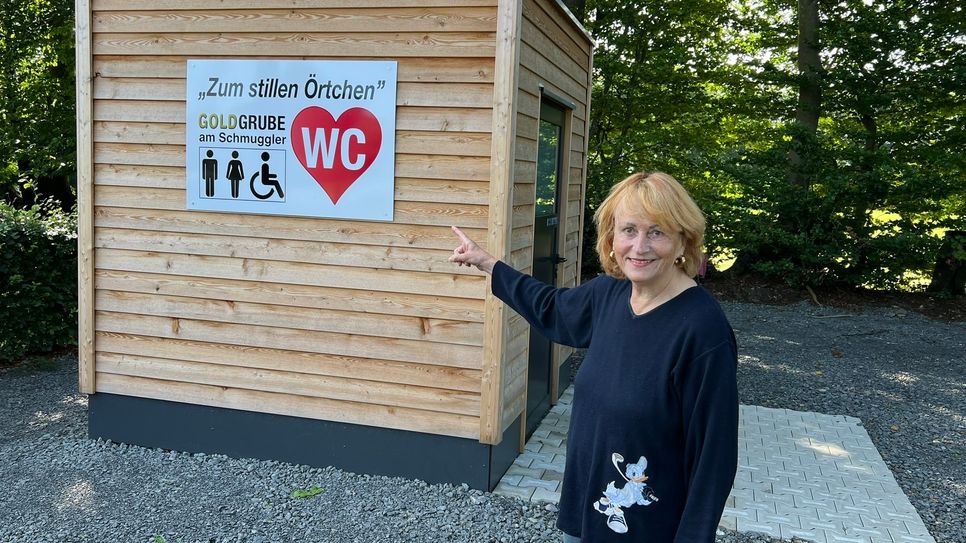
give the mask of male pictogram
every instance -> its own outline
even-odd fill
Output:
[[[213,151],[209,149],[206,153],[207,158],[202,160],[202,177],[205,182],[205,195],[208,197],[213,197],[215,189],[215,182],[217,179],[217,160],[213,158]]]
[[[250,188],[253,195],[262,200],[272,197],[277,189],[279,198],[284,198],[284,193],[281,185],[277,178],[277,174],[271,172],[270,166],[268,162],[271,155],[267,152],[261,152],[261,158],[263,162],[259,171],[254,173],[251,178]],[[264,186],[271,187],[267,193],[263,194],[256,190],[256,181],[260,176],[260,184]]]

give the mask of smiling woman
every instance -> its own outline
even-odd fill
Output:
[[[663,173],[635,174],[615,185],[595,216],[599,256],[607,274],[575,288],[555,288],[518,271],[486,252],[455,227],[460,243],[449,260],[460,265],[472,265],[492,275],[492,293],[522,315],[540,333],[560,344],[589,349],[576,377],[558,525],[571,541],[605,541],[617,533],[628,535],[627,541],[711,542],[735,476],[737,457],[737,350],[733,330],[713,297],[693,280],[700,261],[705,220],[690,196],[673,177]]]

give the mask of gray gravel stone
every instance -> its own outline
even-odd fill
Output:
[[[317,542],[558,542],[562,537],[554,527],[557,509],[481,492],[462,485],[429,485],[421,481],[349,473],[334,469],[151,449],[86,439],[86,396],[77,393],[76,359],[65,357],[55,372],[22,376],[9,372],[0,373],[0,542],[279,542],[296,540]],[[966,325],[933,322],[913,314],[884,311],[839,316],[843,312],[804,305],[781,307],[723,303],[737,332],[740,348],[739,387],[743,403],[855,416],[863,420],[874,442],[938,542],[966,541],[966,468],[963,463],[966,407],[966,377],[962,363]],[[779,540],[760,535],[721,531],[717,543],[775,543]],[[292,497],[299,490],[315,495]]]

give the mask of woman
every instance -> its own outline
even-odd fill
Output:
[[[692,280],[702,260],[704,215],[676,179],[664,173],[635,174],[615,185],[594,216],[598,232],[597,253],[606,274],[573,289],[557,289],[516,271],[486,252],[454,226],[461,242],[449,260],[460,265],[472,265],[492,275],[492,292],[527,319],[531,325],[554,342],[588,349],[577,375],[567,447],[567,460],[557,521],[566,542],[620,541],[676,543],[711,542],[736,473],[738,408],[736,378],[737,353],[733,330],[714,298]]]

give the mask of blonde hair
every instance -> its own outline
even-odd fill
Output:
[[[702,247],[704,242],[705,220],[703,213],[682,185],[670,175],[660,172],[634,173],[613,186],[608,195],[593,215],[597,234],[596,250],[603,270],[609,275],[618,278],[625,278],[619,264],[610,256],[613,246],[616,214],[625,214],[636,216],[645,215],[666,231],[680,233],[684,249],[685,261],[679,266],[690,278],[696,275],[704,257]]]

